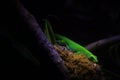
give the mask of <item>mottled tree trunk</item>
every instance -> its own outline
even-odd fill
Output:
[[[12,0],[18,12],[21,17],[21,19],[23,19],[25,23],[29,24],[28,25],[28,28],[32,31],[33,35],[34,36],[36,41],[38,45],[38,46],[42,46],[43,48],[44,49],[48,52],[46,53],[47,55],[50,59],[52,63],[55,63],[50,65],[56,66],[56,67],[58,70],[62,75],[58,75],[58,77],[64,77],[64,79],[62,80],[68,80],[68,70],[64,64],[63,60],[62,59],[54,48],[52,44],[48,41],[45,35],[37,22],[34,16],[26,9],[24,7],[18,0]]]

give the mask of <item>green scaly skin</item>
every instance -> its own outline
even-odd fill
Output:
[[[64,36],[57,34],[55,34],[55,38],[57,39],[58,44],[62,44],[66,45],[67,48],[72,51],[76,53],[77,54],[81,54],[81,53],[85,55],[86,55],[87,58],[94,62],[98,62],[98,60],[96,56],[94,55],[84,47],[77,43]]]

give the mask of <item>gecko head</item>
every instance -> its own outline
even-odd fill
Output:
[[[97,63],[98,61],[97,57],[93,55],[94,56],[89,57],[89,60],[93,62]]]

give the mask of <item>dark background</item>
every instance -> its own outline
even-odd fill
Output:
[[[43,0],[20,0],[23,4],[35,17],[43,30],[44,30],[44,23],[43,19],[48,19],[51,23],[55,32],[66,36],[79,43],[83,45],[86,45],[95,41],[105,38],[120,34],[120,28],[119,30],[120,22],[120,3],[116,1],[98,0],[99,1],[93,0]],[[36,77],[42,78],[41,77],[43,76],[39,77],[40,73],[41,73],[48,76],[47,77],[43,77],[44,79],[48,78],[53,79],[52,76],[51,72],[54,72],[52,67],[52,69],[51,69],[49,64],[45,64],[47,63],[47,61],[43,61],[43,67],[42,65],[43,70],[39,69],[39,67],[34,65],[27,58],[26,60],[23,56],[22,57],[18,48],[13,47],[14,43],[11,42],[11,38],[17,41],[21,44],[24,44],[36,57],[39,56],[37,52],[39,52],[32,36],[25,26],[27,26],[18,14],[15,7],[11,1],[9,0],[5,0],[0,3],[2,3],[1,7],[0,24],[0,42],[1,50],[0,48],[1,54],[0,58],[1,64],[1,68],[3,75],[10,75],[12,71],[14,73],[13,74],[23,78],[25,75],[26,79],[28,77],[32,77],[35,73]],[[102,55],[99,54],[102,61],[105,67],[114,71],[118,73],[119,73],[119,64],[118,66],[115,60],[114,61],[113,59],[111,63],[111,59],[106,53],[105,55],[101,54]],[[44,59],[39,59],[41,60],[45,60],[47,58],[43,57]],[[105,53],[103,48],[101,52]],[[19,73],[23,73],[20,76]],[[30,74],[27,77],[26,74]],[[50,75],[50,76],[49,78],[48,75]],[[115,80],[115,78],[112,79]],[[41,51],[42,53],[42,48]],[[10,76],[13,77],[15,76]]]
[[[49,19],[53,26],[55,32],[60,33],[67,36],[80,43],[84,45],[97,40],[115,35],[119,34],[120,33],[119,28],[120,24],[119,20],[120,16],[120,9],[119,2],[111,1],[107,1],[105,0],[101,1],[91,0],[93,1],[85,0],[49,0],[33,0],[35,1],[29,0],[22,0],[25,5],[30,12],[35,15],[39,22],[41,19],[45,19],[45,18]],[[41,23],[40,21],[39,23]]]

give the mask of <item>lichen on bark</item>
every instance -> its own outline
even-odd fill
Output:
[[[69,71],[71,80],[90,80],[88,79],[95,80],[99,80],[99,77],[102,76],[98,73],[100,73],[100,65],[96,63],[90,61],[84,54],[81,54],[77,55],[79,54],[74,54],[74,53],[64,48],[65,47],[61,48],[60,46],[56,45],[54,45],[54,47],[58,52],[64,61],[65,64]]]

